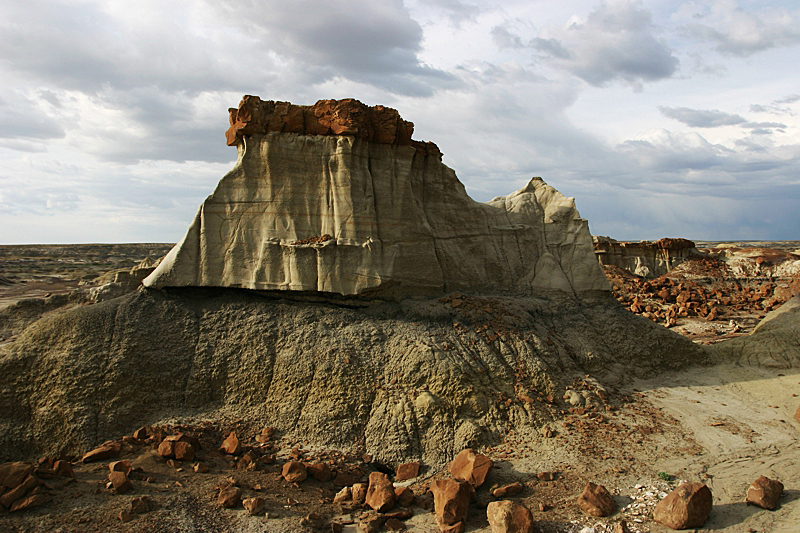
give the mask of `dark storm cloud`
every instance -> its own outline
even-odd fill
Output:
[[[679,107],[675,108],[664,106],[657,107],[663,115],[669,118],[672,118],[692,127],[707,128],[711,128],[729,125],[736,125],[746,123],[746,119],[738,115],[731,114],[716,110],[697,110],[684,107]]]

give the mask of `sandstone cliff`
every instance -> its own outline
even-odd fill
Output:
[[[231,126],[227,139],[238,147],[238,161],[200,208],[187,233],[144,284],[153,288],[188,286],[237,287],[264,290],[285,290],[396,297],[435,295],[455,290],[497,294],[532,294],[539,289],[560,289],[571,293],[608,289],[608,284],[594,256],[588,225],[579,215],[573,202],[536,177],[521,190],[485,204],[471,200],[453,170],[444,165],[436,145],[409,140],[413,125],[402,120],[394,109],[367,107],[355,101],[323,101],[310,108],[246,97],[239,109],[231,110]]]
[[[623,269],[645,278],[655,278],[663,275],[691,257],[700,257],[703,255],[695,248],[695,243],[689,240],[680,238],[663,238],[653,242],[649,241],[630,242],[622,241],[617,241],[608,237],[594,236],[594,249],[600,263],[604,266],[615,266]]]

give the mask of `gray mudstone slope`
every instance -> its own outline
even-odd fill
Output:
[[[574,377],[590,373],[609,383],[708,361],[706,351],[666,329],[626,311],[604,291],[585,293],[582,301],[561,291],[541,291],[535,298],[483,297],[476,312],[454,309],[440,299],[375,302],[363,307],[351,307],[353,301],[305,302],[246,290],[185,288],[160,291],[143,288],[124,297],[48,316],[27,328],[15,342],[0,346],[0,461],[85,451],[109,438],[118,438],[142,425],[178,418],[244,419],[275,427],[319,445],[370,452],[379,460],[394,463],[414,458],[436,465],[451,459],[462,447],[494,441],[509,428],[535,430],[550,420],[541,403],[520,401],[520,396],[560,395]],[[502,334],[487,337],[486,323]]]
[[[768,314],[759,324],[753,333],[747,336],[733,339],[711,346],[711,354],[723,361],[728,361],[746,365],[788,369],[793,368],[800,368],[800,294],[789,300],[776,310]]]
[[[239,156],[236,164],[200,208],[187,233],[143,284],[153,288],[188,286],[233,287],[263,290],[314,291],[343,294],[400,298],[454,291],[517,295],[534,293],[541,288],[576,292],[611,289],[597,261],[587,221],[578,215],[574,202],[536,177],[519,191],[483,204],[471,199],[451,168],[442,163],[440,151],[430,142],[422,148],[374,143],[350,135],[252,134],[237,145]]]

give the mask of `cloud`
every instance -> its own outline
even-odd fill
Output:
[[[443,12],[452,25],[458,28],[465,22],[474,22],[476,18],[484,9],[478,5],[458,0],[425,0],[425,8],[429,9],[432,8]]]
[[[738,115],[731,114],[716,110],[697,110],[684,107],[679,107],[675,108],[664,106],[657,106],[661,114],[669,118],[672,118],[692,127],[707,128],[711,128],[729,125],[736,125],[746,123],[746,119]]]
[[[546,27],[528,44],[549,64],[572,73],[594,86],[601,86],[616,80],[622,80],[638,88],[645,82],[652,82],[671,77],[677,70],[679,63],[666,41],[657,36],[657,30],[652,21],[651,13],[642,7],[641,2],[622,1],[599,5],[585,20],[574,16],[565,27]]]
[[[746,57],[773,48],[793,46],[800,43],[800,11],[791,12],[782,8],[764,8],[756,12],[751,12],[739,7],[738,2],[731,0],[713,2],[710,6],[697,9],[691,14],[692,20],[685,24],[689,34],[698,39],[714,42],[717,51],[724,55]]]
[[[31,141],[42,141],[50,139],[60,139],[65,137],[66,133],[63,127],[57,120],[50,116],[32,100],[19,94],[9,94],[9,101],[0,97],[0,139],[13,139]],[[26,146],[30,143],[24,143],[19,146]]]
[[[420,24],[412,18],[400,0],[362,3],[356,7],[350,2],[339,0],[320,2],[313,0],[299,0],[291,3],[279,0],[215,1],[209,4],[219,7],[232,27],[246,31],[263,48],[284,61],[313,71],[317,83],[339,76],[355,81],[367,83],[393,93],[417,96],[430,96],[437,88],[451,87],[457,84],[457,78],[446,72],[421,63],[419,56],[423,34]]]

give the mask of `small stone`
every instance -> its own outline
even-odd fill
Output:
[[[414,505],[415,495],[413,491],[408,487],[400,487],[395,489],[395,494],[397,503],[401,506],[405,507],[409,507]]]
[[[493,497],[499,498],[516,495],[524,491],[525,487],[523,483],[519,482],[515,482],[510,484],[502,486],[492,491]]]
[[[114,490],[118,494],[125,493],[129,491],[133,488],[132,484],[125,473],[121,471],[110,471],[108,478]]]
[[[448,465],[448,469],[455,479],[461,479],[469,482],[476,488],[482,485],[493,465],[493,461],[483,454],[476,453],[471,447],[461,451],[452,462]]]
[[[624,520],[615,524],[613,528],[613,533],[631,533],[629,528],[628,528],[627,524]]]
[[[195,473],[206,473],[210,471],[210,470],[209,466],[205,463],[201,463],[199,462],[195,464],[194,463],[193,470]]]
[[[391,518],[385,521],[384,527],[388,531],[404,531],[408,528],[405,523],[395,518]]]
[[[602,517],[611,516],[616,510],[616,504],[611,496],[605,487],[590,482],[586,486],[583,492],[579,497],[577,501],[582,510],[591,516]]]
[[[344,487],[338,492],[336,494],[333,499],[333,502],[337,504],[342,504],[347,502],[351,500],[351,491],[350,487]]]
[[[748,489],[746,497],[746,503],[754,505],[769,510],[775,510],[779,499],[783,491],[784,487],[780,481],[770,479],[765,476],[762,476],[752,483]]]
[[[81,459],[81,462],[86,463],[94,461],[103,460],[110,458],[119,456],[121,449],[121,443],[114,441],[107,441],[98,447],[84,454]]]
[[[357,529],[359,533],[377,533],[381,531],[382,526],[385,521],[385,518],[379,515],[369,515],[361,518],[358,524]]]
[[[132,511],[127,509],[123,509],[118,515],[120,520],[124,523],[126,523],[132,521],[134,517],[134,515]]]
[[[305,516],[301,521],[301,525],[313,528],[314,529],[322,529],[325,525],[325,519],[321,516],[316,513],[312,512]]]
[[[382,513],[388,511],[394,507],[396,499],[394,488],[387,474],[380,472],[372,472],[369,477],[369,483],[365,500],[366,504],[375,510]]]
[[[146,427],[142,427],[133,432],[133,437],[139,440],[146,440],[148,437],[148,433]]]
[[[352,501],[356,504],[360,505],[365,503],[368,487],[367,483],[356,483],[351,486]]]
[[[235,432],[232,431],[225,440],[224,440],[220,449],[222,452],[231,455],[237,455],[241,453],[242,449],[238,438]]]
[[[187,442],[176,442],[174,448],[174,455],[177,460],[188,461],[194,460],[195,454],[195,448],[191,443]]]
[[[131,511],[137,514],[143,514],[149,512],[151,509],[151,503],[149,498],[145,496],[134,498],[131,502]]]
[[[130,475],[132,468],[130,460],[126,459],[112,462],[108,464],[110,472],[123,472],[126,476]]]
[[[524,506],[508,500],[500,500],[502,501],[491,502],[487,507],[487,518],[493,533],[534,533],[533,518],[531,512]]]
[[[248,512],[249,515],[254,516],[263,513],[266,507],[267,502],[265,498],[260,496],[256,496],[258,497],[244,499],[242,503],[244,507]]]
[[[57,460],[54,464],[54,470],[57,475],[61,477],[71,478],[75,479],[75,474],[71,464],[67,461],[63,460]]]
[[[400,482],[415,478],[419,475],[421,464],[418,460],[413,462],[405,463],[398,466],[397,471],[395,477],[395,482]]]
[[[698,482],[687,482],[680,485],[656,505],[653,515],[655,521],[672,529],[684,529],[699,528],[704,525],[712,509],[712,494],[706,485]]]
[[[292,461],[284,464],[282,471],[282,477],[288,482],[298,483],[306,479],[307,475],[306,467],[302,462]]]
[[[220,489],[218,496],[218,503],[225,508],[233,508],[239,505],[241,501],[241,489],[233,485],[228,485]]]
[[[176,443],[172,441],[165,440],[160,443],[158,447],[157,452],[161,457],[165,457],[170,458],[174,457],[174,450]]]

